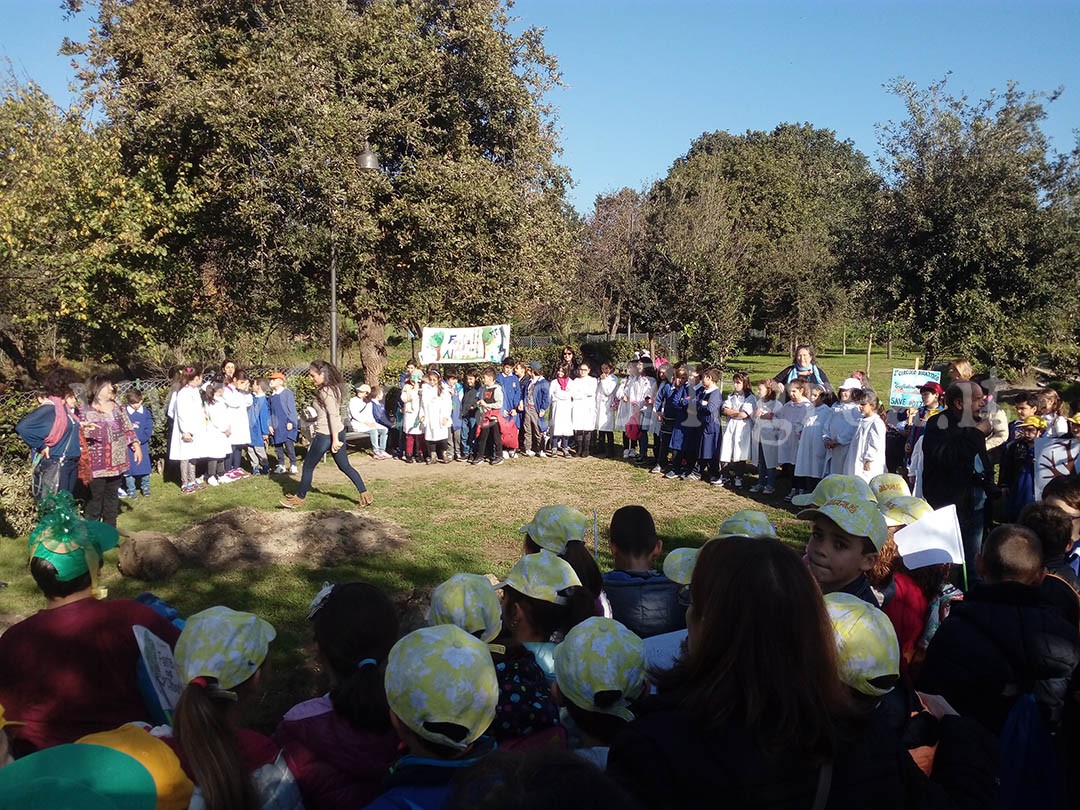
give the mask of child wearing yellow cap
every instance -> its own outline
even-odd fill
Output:
[[[1008,441],[1005,445],[1002,457],[999,482],[1004,492],[1006,522],[1016,522],[1023,508],[1035,500],[1034,490],[1035,484],[1035,441],[1046,431],[1047,423],[1041,416],[1031,415],[1017,425],[1017,437]]]
[[[811,536],[806,548],[806,558],[811,573],[817,581],[823,593],[844,592],[853,594],[878,608],[879,604],[866,576],[877,561],[879,553],[887,538],[887,526],[875,502],[855,498],[835,497],[819,506],[799,512],[797,518],[811,522]]]

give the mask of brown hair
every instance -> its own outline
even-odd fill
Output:
[[[797,553],[779,541],[765,538],[733,537],[711,541],[701,548],[690,587],[691,606],[687,614],[697,628],[687,653],[671,671],[657,673],[661,691],[678,690],[684,693],[683,708],[712,731],[731,724],[751,731],[766,752],[800,751],[823,763],[834,754],[838,720],[850,714],[850,703],[839,678],[835,639],[819,587]]]
[[[762,398],[762,401],[771,401],[776,399],[776,392],[772,384],[774,381],[770,379],[762,379],[755,383],[755,387],[760,386],[764,386],[766,390],[766,395]]]
[[[734,373],[733,378],[733,385],[737,386],[741,381],[742,385],[742,389],[745,394],[750,394],[750,383],[749,374],[744,371],[739,371]]]
[[[574,586],[561,593],[567,600],[565,604],[557,604],[526,595],[509,586],[505,586],[503,590],[506,608],[520,605],[533,629],[547,641],[557,633],[566,634],[571,628],[594,615],[595,597],[587,588]]]
[[[807,381],[800,379],[796,379],[789,383],[788,384],[788,390],[799,390],[804,397],[804,398],[808,398],[810,385]]]
[[[904,563],[891,533],[878,553],[877,561],[866,575],[871,585],[879,590],[887,587],[896,572],[904,573],[910,578],[929,601],[936,596],[940,587],[948,577],[951,570],[950,563],[926,566],[913,570],[908,569]]]
[[[974,372],[971,364],[966,358],[955,358],[948,365],[956,371],[958,380],[970,380]]]
[[[1070,476],[1059,476],[1052,479],[1045,485],[1041,496],[1045,500],[1052,497],[1064,503],[1071,509],[1080,510],[1080,476],[1072,475]]]
[[[1049,415],[1056,416],[1060,415],[1063,409],[1063,402],[1058,392],[1051,388],[1045,388],[1036,393],[1037,408],[1040,415]]]
[[[128,405],[137,405],[143,402],[144,397],[140,391],[134,388],[131,388],[126,392],[125,399]]]
[[[259,804],[255,789],[244,763],[239,740],[229,716],[230,710],[236,702],[218,693],[215,679],[207,678],[207,686],[192,681],[185,688],[176,706],[174,718],[176,737],[190,769],[193,780],[202,791],[207,810],[257,810]]]

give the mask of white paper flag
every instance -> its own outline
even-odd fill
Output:
[[[962,537],[955,506],[951,505],[936,510],[913,523],[896,531],[894,539],[905,565],[911,570],[937,564],[950,563],[960,565],[964,564],[964,553]]]

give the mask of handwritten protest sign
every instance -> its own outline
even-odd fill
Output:
[[[509,352],[510,340],[510,327],[506,324],[470,327],[425,327],[422,331],[422,341],[419,359],[422,364],[441,363],[500,363]]]
[[[145,668],[159,705],[166,719],[170,718],[184,688],[178,673],[172,651],[167,643],[142,625],[135,625],[133,629]]]
[[[892,379],[889,398],[889,407],[916,408],[922,405],[922,400],[919,388],[928,382],[940,382],[940,372],[928,370],[910,369],[893,369]]]

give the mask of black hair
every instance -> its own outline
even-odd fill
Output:
[[[34,556],[30,561],[30,572],[38,587],[47,599],[58,599],[66,597],[90,587],[92,583],[91,577],[88,571],[69,581],[62,582],[57,579],[57,571],[54,565],[47,560]]]
[[[1043,489],[1042,496],[1044,500],[1052,497],[1063,502],[1072,509],[1080,510],[1080,476],[1076,475],[1057,476],[1048,482]]]
[[[335,711],[356,728],[381,732],[390,731],[389,710],[384,689],[384,674],[388,655],[399,634],[398,614],[392,602],[381,590],[367,583],[355,582],[335,586],[329,596],[313,617],[315,640],[337,682],[329,694]],[[376,663],[360,665],[370,659]]]
[[[1044,501],[1027,504],[1019,515],[1018,523],[1034,532],[1039,538],[1042,544],[1043,556],[1047,559],[1065,554],[1072,542],[1072,519],[1063,510]]]
[[[1041,539],[1029,528],[1016,524],[1003,524],[992,530],[983,541],[981,553],[986,578],[990,584],[1011,581],[1032,585],[1037,584],[1039,575],[1044,569],[1044,559]]]
[[[1038,395],[1034,392],[1029,392],[1017,396],[1014,400],[1014,406],[1023,403],[1034,409],[1038,409]]]
[[[599,596],[603,587],[603,578],[599,566],[583,541],[569,541],[563,553],[559,556],[572,567],[585,588],[590,591],[594,599]]]
[[[93,404],[101,390],[107,385],[113,385],[112,380],[107,376],[100,374],[94,374],[87,379],[84,386],[84,395],[88,404]]]
[[[627,726],[627,721],[620,716],[599,712],[588,711],[565,699],[565,707],[576,725],[583,731],[606,745],[610,745],[613,740]],[[602,705],[607,697],[612,704],[623,696],[617,691],[597,693],[596,698],[597,702]]]
[[[595,609],[595,596],[585,588],[574,586],[561,593],[567,601],[563,604],[557,604],[526,595],[509,586],[504,586],[504,599],[507,607],[520,605],[533,629],[545,639],[549,639],[557,633],[565,634],[576,625],[594,615]]]
[[[611,544],[627,554],[637,557],[648,555],[655,549],[658,539],[654,520],[651,514],[643,505],[627,505],[616,510],[612,516],[609,531],[609,537]]]
[[[74,372],[68,369],[60,368],[56,368],[47,373],[42,382],[42,386],[46,395],[61,398],[65,397],[64,390],[70,388],[71,384],[76,380],[76,376]]]

